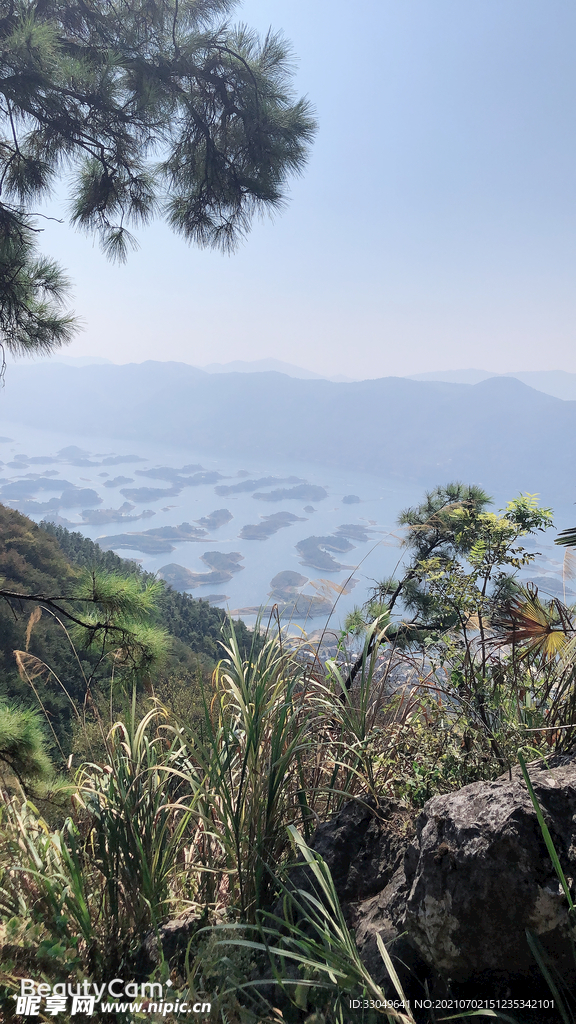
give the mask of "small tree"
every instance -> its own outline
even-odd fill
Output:
[[[501,513],[487,512],[488,497],[482,494],[446,505],[426,523],[420,523],[421,515],[411,515],[415,510],[403,512],[399,520],[410,527],[404,544],[415,553],[392,597],[401,596],[405,609],[413,614],[407,625],[413,636],[455,628],[466,637],[468,629],[478,633],[483,651],[485,622],[511,596],[517,571],[535,559],[519,542],[524,536],[552,527],[552,510],[539,508],[535,495],[525,495],[511,501]]]
[[[535,495],[525,495],[510,502],[501,514],[488,511],[491,498],[479,487],[452,483],[427,493],[422,504],[404,510],[398,517],[398,524],[407,528],[403,547],[409,555],[400,579],[390,578],[383,580],[372,589],[365,607],[368,619],[372,619],[371,606],[391,614],[397,604],[402,604],[404,614],[387,628],[386,641],[404,645],[421,644],[434,635],[456,630],[466,637],[467,631],[478,632],[483,646],[485,619],[504,603],[512,593],[514,576],[519,568],[530,563],[534,557],[519,544],[520,538],[552,526],[552,510],[539,508]],[[348,689],[362,666],[357,659],[346,680]]]

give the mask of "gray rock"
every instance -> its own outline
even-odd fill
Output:
[[[140,948],[137,960],[137,965],[143,976],[148,976],[161,961],[161,956],[167,961],[180,967],[184,967],[188,947],[200,923],[198,915],[190,911],[178,917],[167,921],[160,926],[157,931],[150,931],[145,937]]]
[[[387,992],[392,999],[396,997],[376,942],[376,933],[380,934],[391,955],[402,985],[410,997],[426,995],[425,982],[444,994],[434,983],[431,969],[396,923],[403,915],[408,891],[403,867],[405,854],[415,833],[413,812],[397,802],[383,797],[377,802],[368,796],[347,803],[333,819],[318,826],[311,843],[312,848],[323,858],[330,870],[345,918],[349,926],[355,930],[358,948],[372,976]],[[297,889],[316,888],[306,869],[299,868],[291,873],[291,883]],[[275,913],[283,912],[279,903]]]
[[[411,814],[407,809],[395,801],[383,798],[376,804],[373,798],[367,797],[363,800],[351,801],[345,805],[335,818],[319,826],[315,833],[312,845],[315,851],[322,856],[330,869],[340,899],[344,904],[363,901],[384,889],[402,862],[407,845],[414,834]]]
[[[422,995],[425,987],[438,998],[453,993],[467,996],[548,995],[548,989],[526,940],[526,928],[532,932],[568,988],[576,986],[576,969],[570,945],[568,907],[543,840],[535,812],[519,768],[509,777],[468,785],[460,791],[432,798],[420,813],[411,836],[409,811],[390,801],[348,803],[335,818],[319,827],[311,844],[328,862],[348,923],[354,928],[359,952],[376,981],[390,989],[375,937],[380,934],[392,957],[406,992],[413,998]],[[548,769],[540,763],[529,768],[534,787],[570,887],[576,877],[576,762],[556,763]]]
[[[573,957],[570,952],[568,908],[546,848],[526,786],[517,769],[511,780],[507,778],[491,783],[479,782],[466,786],[458,792],[430,799],[417,820],[417,836],[404,861],[406,898],[404,914],[399,907],[389,907],[394,926],[405,928],[424,959],[446,978],[459,984],[481,976],[533,976],[536,967],[525,934],[527,928],[536,935],[566,979],[576,981]],[[542,766],[531,768],[531,778],[563,868],[571,883],[576,874],[576,767],[574,763],[549,769]]]

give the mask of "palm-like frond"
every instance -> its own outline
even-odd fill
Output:
[[[505,610],[493,624],[495,635],[492,643],[497,647],[511,646],[523,648],[526,655],[532,654],[541,656],[545,660],[551,660],[564,653],[566,646],[575,633],[574,622],[568,610],[557,598],[545,603],[539,599],[537,588],[522,592],[505,606]]]

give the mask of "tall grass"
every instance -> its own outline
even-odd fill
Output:
[[[50,827],[30,801],[2,793],[0,911],[13,939],[3,960],[4,979],[37,970],[22,932],[23,922],[32,921],[37,949],[52,950],[52,968],[63,975],[80,969],[102,979],[133,970],[144,935],[158,935],[163,921],[190,907],[205,924],[243,929],[235,947],[269,955],[273,980],[298,1018],[318,1007],[328,1021],[347,1020],[346,997],[357,992],[381,999],[381,989],[367,973],[345,922],[328,869],[308,847],[314,828],[350,799],[378,798],[399,793],[417,805],[438,789],[451,789],[475,777],[493,777],[501,771],[500,752],[509,757],[531,727],[548,736],[546,710],[554,713],[554,729],[562,728],[562,710],[573,707],[573,673],[565,658],[554,671],[533,659],[520,679],[520,665],[498,650],[483,661],[484,683],[478,679],[478,662],[461,668],[456,647],[436,665],[430,652],[419,659],[388,646],[389,659],[378,657],[389,628],[382,619],[367,631],[359,672],[350,689],[341,659],[302,658],[302,647],[279,632],[243,656],[233,631],[209,688],[205,688],[202,713],[185,720],[169,714],[154,698],[144,714],[135,695],[123,719],[103,728],[98,756],[78,770],[70,815],[58,828]],[[315,884],[298,892],[282,879],[295,850]],[[199,934],[189,957],[189,979],[205,976],[207,940]],[[393,665],[400,660],[410,671],[413,682],[399,688],[393,682]],[[394,992],[394,972],[385,949],[381,949]],[[497,755],[491,746],[492,738],[500,744]]]
[[[182,804],[178,790],[167,770],[181,767],[187,757],[181,738],[170,728],[162,728],[162,712],[155,707],[137,723],[134,702],[129,722],[116,722],[107,736],[108,761],[105,765],[87,764],[78,775],[76,799],[80,812],[79,821],[88,828],[86,846],[102,881],[99,893],[98,918],[105,922],[109,941],[120,947],[123,936],[141,936],[154,927],[170,912],[175,880],[182,852],[187,840],[192,808]]]
[[[575,971],[576,969],[576,907],[573,901],[569,883],[564,872],[552,838],[537,798],[522,752],[518,751],[518,758],[523,776],[550,859],[567,903],[571,946]],[[528,943],[559,1011],[563,1024],[574,1024],[576,1018],[574,1014],[574,1002],[565,991],[564,981],[547,955],[536,935],[527,930],[526,934]]]
[[[267,907],[275,886],[269,869],[282,862],[289,849],[287,828],[296,824],[309,839],[317,824],[350,797],[376,795],[384,778],[391,774],[396,731],[417,711],[417,701],[406,694],[386,699],[387,677],[375,681],[376,653],[369,654],[357,686],[352,693],[344,688],[338,667],[332,663],[325,678],[319,678],[318,668],[302,661],[297,648],[287,646],[281,638],[270,638],[255,654],[243,660],[234,633],[216,672],[212,697],[205,700],[203,723],[194,727],[181,722],[178,734],[186,749],[186,767],[169,769],[190,793],[194,835],[188,850],[190,868],[198,873],[198,901],[220,906],[230,903],[238,907],[244,920],[254,922],[258,911]],[[380,754],[380,767],[375,771],[375,753]]]
[[[380,936],[376,940],[392,987],[386,991],[375,981],[360,957],[352,934],[345,921],[330,871],[320,856],[310,849],[296,828],[291,825],[288,830],[299,866],[306,869],[309,885],[296,889],[289,880],[282,884],[282,915],[266,914],[254,930],[259,939],[231,938],[230,934],[220,940],[223,948],[232,946],[265,952],[270,961],[275,983],[295,1007],[307,1013],[320,1009],[323,1019],[343,1024],[352,1016],[350,1004],[352,997],[367,998],[375,1007],[375,1016],[382,1016],[389,1022],[399,1021],[403,1024],[416,1024],[389,954]],[[401,1003],[405,1009],[397,1010],[394,1003]],[[246,984],[247,988],[257,987],[260,983]],[[296,971],[287,970],[287,965],[296,966]],[[223,935],[231,930],[222,928]]]
[[[73,811],[59,829],[51,829],[33,804],[3,795],[2,839],[5,857],[12,867],[3,873],[0,894],[0,908],[6,917],[25,917],[47,929],[67,948],[76,948],[90,972],[99,977],[127,965],[146,932],[167,916],[176,897],[178,872],[188,834],[191,808],[181,806],[177,786],[171,783],[165,769],[182,766],[183,744],[173,730],[166,735],[159,726],[160,711],[153,709],[140,722],[116,723],[107,736],[107,760],[103,765],[86,764],[77,775]]]
[[[310,714],[306,701],[306,683],[292,656],[272,639],[244,661],[233,633],[224,659],[215,671],[213,696],[205,695],[204,720],[197,729],[183,724],[179,734],[186,747],[188,768],[177,772],[192,797],[196,830],[192,846],[202,882],[200,892],[216,901],[225,881],[226,898],[236,904],[245,918],[253,921],[256,910],[264,904],[271,884],[266,865],[279,862],[287,846],[285,824],[308,810],[297,798],[302,793],[301,766],[303,752],[309,743]]]

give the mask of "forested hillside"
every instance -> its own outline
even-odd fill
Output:
[[[79,705],[84,699],[85,686],[82,674],[90,675],[98,661],[97,653],[79,650],[79,663],[66,633],[53,614],[47,610],[30,628],[30,617],[38,606],[37,602],[14,599],[0,601],[0,695],[28,706],[42,704],[63,747],[69,742],[73,708],[67,694]],[[110,551],[105,552],[89,539],[48,523],[38,525],[16,511],[0,505],[0,576],[2,589],[18,594],[57,599],[63,607],[71,607],[64,599],[70,595],[80,569],[93,567],[146,581],[152,579],[135,563],[122,559]],[[171,636],[169,659],[163,671],[164,680],[186,668],[192,677],[199,669],[206,676],[222,653],[220,642],[225,638],[227,617],[223,611],[165,587],[160,595],[155,613],[156,625],[164,628]],[[26,651],[53,671],[33,672],[27,664],[29,679],[23,678],[17,667],[14,651]],[[235,627],[240,644],[244,649],[251,643],[251,634],[240,621]],[[110,676],[110,662],[106,661],[96,668],[96,681],[104,685]]]

